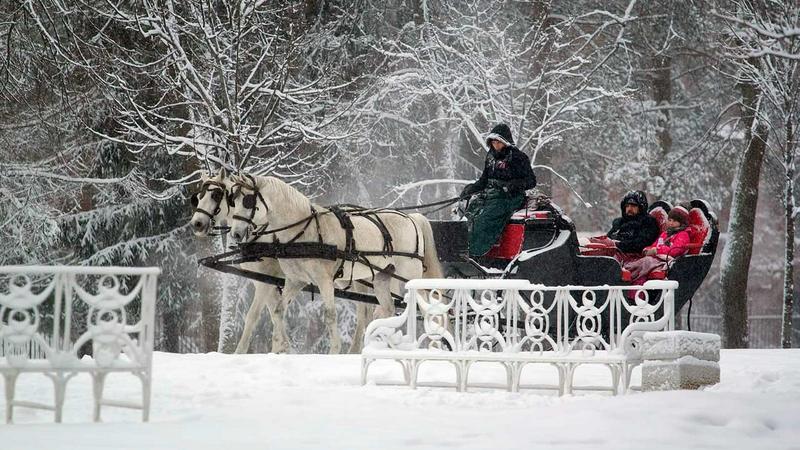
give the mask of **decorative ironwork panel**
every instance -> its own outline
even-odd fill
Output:
[[[6,417],[11,422],[14,405],[55,410],[56,421],[60,421],[66,383],[77,373],[88,372],[95,378],[95,419],[99,420],[105,374],[109,371],[129,371],[140,377],[143,383],[143,400],[141,404],[113,402],[118,405],[142,409],[145,421],[149,411],[149,392],[154,333],[154,317],[158,268],[31,266],[0,266],[0,373],[6,378]],[[15,383],[19,374],[30,371],[42,372],[53,380],[56,394],[55,405],[41,405],[14,400]]]

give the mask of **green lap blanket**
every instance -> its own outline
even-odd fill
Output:
[[[512,214],[517,210],[521,208],[525,198],[523,194],[515,194],[511,195],[499,189],[489,189],[476,196],[470,201],[466,214],[469,221],[469,252],[471,256],[481,256],[488,252],[493,245],[497,242],[505,226],[509,221]]]

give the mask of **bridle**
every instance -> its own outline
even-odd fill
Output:
[[[248,223],[253,230],[260,229],[253,234],[257,236],[259,232],[267,229],[268,223],[260,225],[256,224],[253,220],[258,209],[259,200],[264,207],[265,211],[269,211],[269,208],[264,198],[256,185],[255,180],[251,175],[247,174],[246,177],[250,179],[250,185],[237,181],[234,182],[234,188],[229,196],[229,204],[233,207],[235,198],[242,194],[243,189],[254,191],[250,194],[244,194],[242,197],[242,206],[250,211],[249,217],[242,216],[237,214],[233,215],[231,219],[242,221]]]
[[[220,213],[223,198],[227,201],[228,209],[234,206],[232,194],[226,194],[227,189],[224,183],[212,180],[207,180],[201,185],[200,190],[192,195],[190,199],[192,205],[194,209],[193,212],[203,214],[209,217],[212,227],[215,222],[214,217]],[[199,202],[207,193],[209,193],[214,203],[213,211],[211,212],[199,207]]]

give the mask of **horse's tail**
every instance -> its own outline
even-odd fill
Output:
[[[431,225],[427,218],[421,214],[411,214],[410,216],[415,223],[420,231],[423,242],[423,278],[443,278],[443,273],[441,265],[439,261]]]

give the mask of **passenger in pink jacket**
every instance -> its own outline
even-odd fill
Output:
[[[668,215],[667,228],[659,237],[657,241],[643,250],[644,257],[640,259],[626,263],[624,267],[631,272],[632,283],[642,285],[647,280],[650,273],[657,270],[664,271],[668,269],[672,259],[686,254],[688,250],[688,245],[691,241],[688,229],[688,212],[683,208],[678,207],[672,209]]]

